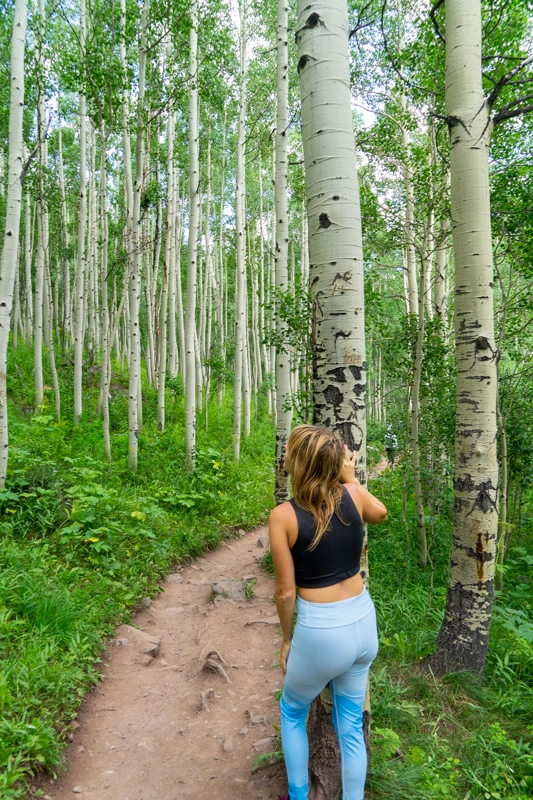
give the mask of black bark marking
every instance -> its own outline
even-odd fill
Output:
[[[339,200],[340,199],[339,195],[333,195],[332,200],[335,201]]]
[[[363,371],[365,368],[365,366],[361,367],[355,365],[351,365],[350,364],[349,369],[353,377],[356,381],[361,381],[362,379]]]
[[[330,261],[330,266],[336,266],[337,262],[336,261],[332,261],[331,263]]]
[[[336,381],[339,383],[346,383],[346,378],[344,374],[344,367],[338,367],[330,370],[326,371],[326,375],[330,375],[334,376]]]
[[[351,281],[352,276],[352,272],[348,270],[344,273],[337,273],[334,278],[332,282],[333,285],[337,280],[339,280],[347,283]],[[337,263],[335,262],[331,262],[330,261],[331,265],[335,265]]]
[[[337,387],[331,384],[324,389],[323,394],[328,406],[338,407],[342,403],[343,399],[343,395]]]
[[[335,334],[335,344],[336,346],[337,339],[341,337],[346,339],[350,337],[352,332],[351,331],[347,332],[341,331],[337,331]]]
[[[469,473],[465,478],[456,478],[454,481],[454,490],[461,492],[468,492],[473,490],[477,486]]]
[[[324,212],[320,214],[319,219],[319,228],[323,228],[327,229],[332,224],[330,219],[328,215]]]
[[[305,67],[309,61],[313,60],[311,56],[304,54],[299,60],[298,62],[297,69],[298,74],[302,73],[301,72]]]
[[[475,345],[476,351],[491,349],[490,344],[487,338],[483,336],[479,336],[476,340]]]
[[[448,671],[463,670],[472,670],[479,673],[483,671],[488,645],[491,615],[494,595],[494,584],[493,579],[478,583],[478,591],[473,591],[467,586],[458,583],[448,588],[445,618],[437,639],[438,647],[437,652],[428,660],[433,670],[440,675]],[[473,618],[479,620],[480,611],[486,617],[483,625],[472,625]]]

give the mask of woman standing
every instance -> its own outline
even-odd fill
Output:
[[[333,702],[333,724],[339,739],[344,800],[363,800],[366,771],[366,753],[362,729],[362,716],[368,671],[378,649],[375,609],[359,572],[363,538],[363,521],[373,524],[383,522],[387,514],[386,507],[355,479],[355,457],[337,438],[316,426],[300,425],[291,432],[287,445],[285,468],[291,475],[293,499],[278,506],[271,513],[269,521],[270,542],[276,577],[276,604],[283,634],[280,659],[285,678],[281,702],[281,736],[288,778],[290,800],[308,800],[308,747],[306,720],[311,702],[330,681]],[[297,587],[299,595],[297,621],[293,636],[293,620]]]

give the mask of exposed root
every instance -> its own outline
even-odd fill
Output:
[[[201,696],[201,700],[200,709],[202,708],[209,712],[210,711],[209,707],[207,703],[207,699],[214,697],[214,692],[213,688],[209,688],[204,691],[202,691]]]
[[[227,683],[231,683],[231,682],[225,670],[223,665],[229,666],[216,650],[213,650],[208,653],[203,665],[202,670],[215,672],[223,677]]]

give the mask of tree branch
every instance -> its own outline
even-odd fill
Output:
[[[533,61],[533,54],[522,61],[505,75],[497,82],[487,100],[490,109],[493,106],[495,101],[503,88],[510,82],[515,75],[519,73],[522,69]]]
[[[507,111],[503,111],[503,110],[494,116],[493,121],[495,126],[504,120],[519,116],[533,111],[533,104],[529,104],[531,105],[524,106],[511,110]]]
[[[432,21],[436,32],[439,39],[445,44],[446,42],[445,38],[442,33],[440,27],[436,18],[436,12],[444,2],[444,0],[437,0],[433,5],[429,13],[430,18]]]

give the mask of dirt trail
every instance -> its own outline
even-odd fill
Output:
[[[257,544],[268,530],[261,528],[220,545],[218,549],[169,577],[163,585],[164,590],[131,624],[117,629],[116,639],[109,643],[101,681],[82,704],[67,752],[68,771],[56,781],[48,781],[42,786],[51,800],[72,800],[77,797],[89,800],[220,800],[273,800],[286,790],[284,771],[277,765],[262,769],[252,777],[251,768],[257,755],[275,750],[273,725],[279,725],[279,707],[274,695],[282,686],[282,673],[277,665],[280,634],[273,598],[274,582],[256,563],[265,550]],[[221,596],[212,601],[212,583],[224,578],[232,583],[253,576],[258,580],[253,587],[253,597],[233,600]]]

